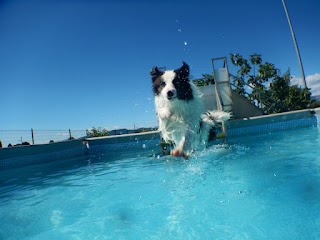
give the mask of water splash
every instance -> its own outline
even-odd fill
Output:
[[[176,20],[177,30],[178,33],[180,38],[181,38],[181,41],[183,45],[183,51],[185,56],[185,60],[187,60],[191,58],[191,51],[189,45],[190,45],[186,38],[184,28],[183,30],[182,23],[178,20]]]

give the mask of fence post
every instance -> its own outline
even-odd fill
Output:
[[[32,143],[34,146],[34,130],[35,129],[31,128],[32,139]]]
[[[70,128],[69,131],[69,140],[72,140],[72,136]]]

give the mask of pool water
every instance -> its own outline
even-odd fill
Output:
[[[163,157],[131,158],[116,160],[109,159],[102,154],[75,159],[65,159],[54,164],[38,166],[1,173],[0,202],[0,239],[190,239],[320,239],[320,136],[318,128],[309,128],[241,138],[228,139],[225,143],[214,145],[204,151],[195,153],[188,161],[167,156]]]

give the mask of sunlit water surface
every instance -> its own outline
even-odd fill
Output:
[[[54,164],[33,167],[1,173],[0,202],[0,239],[190,239],[320,239],[320,136],[317,128],[313,128],[263,135],[229,139],[226,143],[213,146],[202,152],[198,152],[188,161],[167,156],[163,157],[136,158],[119,160],[109,159],[102,154],[75,159],[66,159]]]

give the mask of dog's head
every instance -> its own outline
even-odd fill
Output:
[[[152,78],[153,88],[154,95],[157,96],[162,97],[168,100],[176,100],[174,99],[183,100],[193,100],[193,95],[192,90],[189,79],[189,67],[184,61],[181,68],[176,70],[169,70],[162,72],[156,66],[151,70],[150,74]]]

